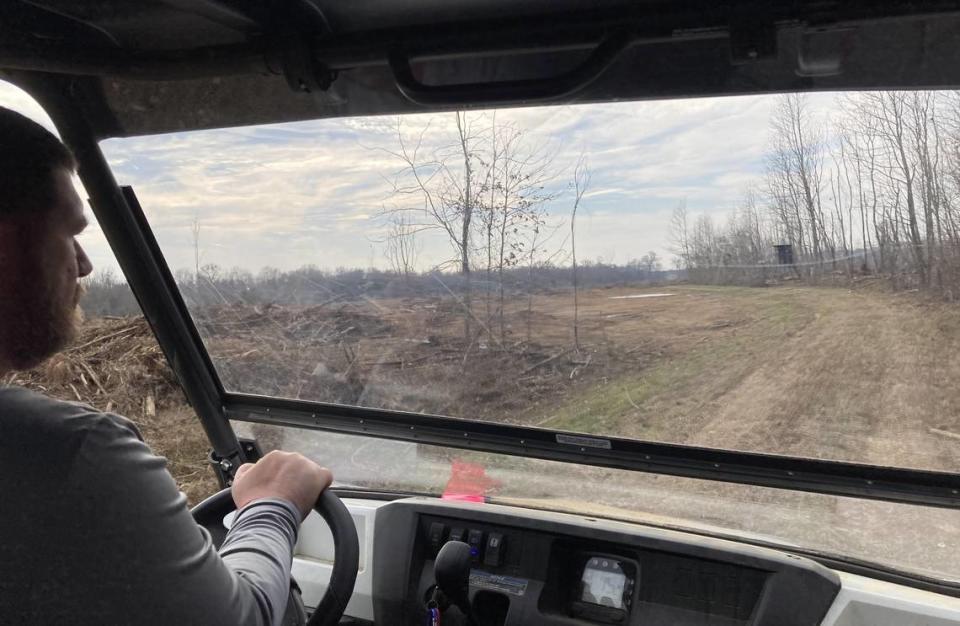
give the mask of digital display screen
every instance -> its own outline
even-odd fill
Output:
[[[589,559],[584,569],[582,577],[582,592],[581,601],[611,608],[622,609],[625,589],[627,584],[627,577],[618,561],[599,557],[594,557]]]

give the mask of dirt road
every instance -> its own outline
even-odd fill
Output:
[[[960,312],[957,307],[884,293],[815,288],[749,289],[682,289],[674,290],[678,296],[658,303],[659,314],[680,326],[700,316],[692,346],[688,332],[662,332],[659,338],[669,354],[640,372],[629,372],[570,401],[539,424],[689,444],[960,472]],[[731,320],[718,333],[717,300],[722,301]]]
[[[959,377],[949,381],[958,361],[955,337],[941,331],[943,310],[904,305],[894,297],[838,292],[811,304],[817,309],[814,318],[780,347],[779,356],[757,366],[742,382],[711,402],[712,411],[699,432],[690,437],[690,443],[754,450],[771,448],[782,453],[954,471],[960,470],[960,439],[947,435],[957,429]]]

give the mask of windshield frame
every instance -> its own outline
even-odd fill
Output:
[[[223,404],[227,419],[381,438],[585,465],[792,490],[954,509],[960,505],[960,474],[699,447],[613,437],[604,437],[567,431],[478,421],[451,417],[225,392]]]

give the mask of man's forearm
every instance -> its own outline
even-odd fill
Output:
[[[249,504],[238,512],[232,527],[219,551],[224,563],[247,583],[256,600],[264,624],[278,624],[282,621],[289,595],[292,555],[300,522],[300,513],[293,504],[281,499],[262,499]]]

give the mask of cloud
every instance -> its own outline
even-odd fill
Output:
[[[287,270],[311,263],[322,267],[387,265],[383,253],[385,230],[382,210],[400,205],[392,185],[404,163],[395,155],[401,138],[409,150],[421,142],[418,159],[424,162],[458,154],[457,129],[454,114],[362,118],[316,121],[111,140],[101,144],[119,182],[133,186],[172,268],[192,267],[194,260],[194,226],[198,225],[201,262],[256,270],[267,265]],[[669,210],[684,201],[692,212],[722,214],[737,206],[745,190],[761,181],[773,97],[748,96],[634,103],[576,104],[467,114],[468,132],[482,142],[490,140],[493,122],[525,130],[529,141],[550,154],[558,176],[547,185],[556,198],[546,206],[552,230],[567,224],[571,205],[569,183],[578,160],[584,155],[593,174],[578,217],[578,247],[589,257],[616,257],[622,262],[653,250],[668,257]],[[52,126],[40,107],[25,92],[0,82],[0,102]],[[423,233],[422,264],[438,264],[451,256],[451,246],[439,232]],[[97,266],[116,265],[101,232],[95,226],[81,239]],[[812,106],[825,118],[832,107],[833,95],[811,95]],[[422,198],[403,198],[403,206],[418,206]]]

